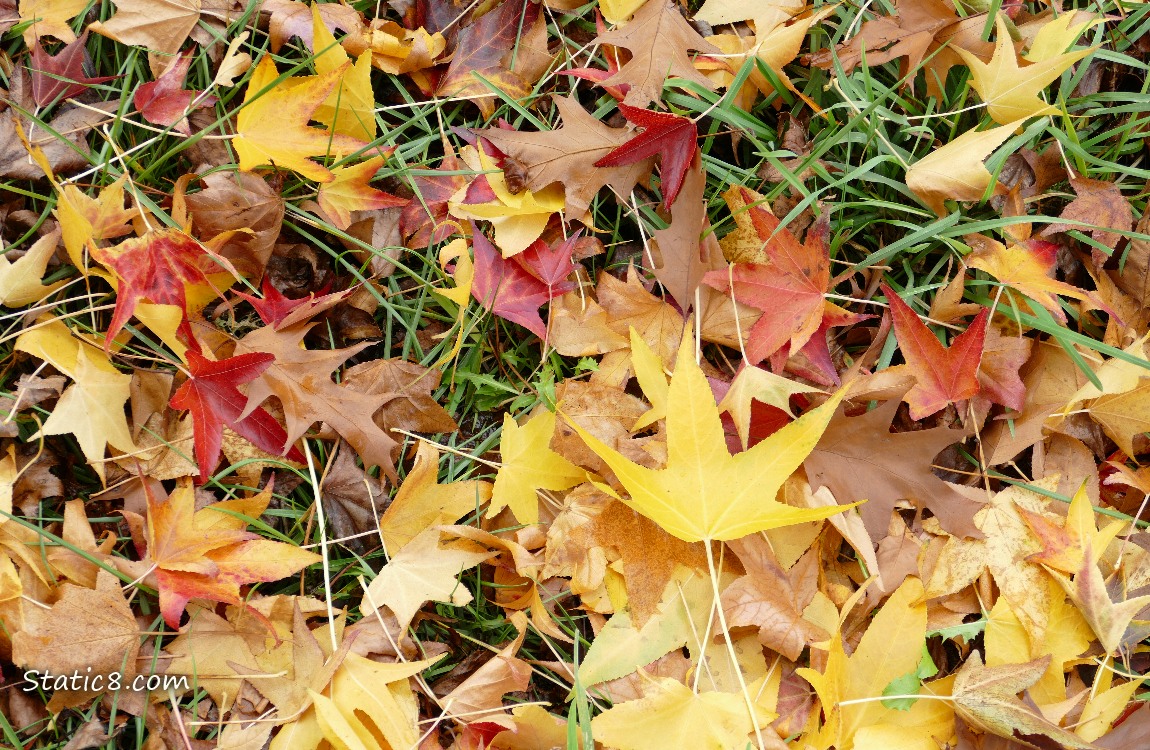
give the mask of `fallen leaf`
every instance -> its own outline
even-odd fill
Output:
[[[1023,664],[1011,664],[994,667],[984,667],[980,653],[974,651],[956,673],[952,693],[956,714],[972,727],[1009,739],[1019,735],[1040,735],[1054,741],[1063,747],[1078,748],[1093,748],[1090,743],[1051,722],[1018,699],[1017,695],[1035,683],[1047,669],[1049,656]]]
[[[250,77],[243,106],[236,118],[236,137],[232,142],[238,156],[240,170],[251,171],[260,166],[269,165],[294,170],[304,177],[319,182],[329,182],[335,177],[327,168],[313,161],[309,157],[332,155],[345,156],[363,147],[364,143],[358,139],[307,126],[307,122],[340,82],[347,67],[334,68],[326,74],[302,79],[286,79],[276,83],[279,76],[272,55],[264,55]]]
[[[455,522],[464,516],[478,509],[492,497],[492,485],[488,482],[475,480],[439,483],[439,451],[429,443],[420,441],[414,463],[387,509],[379,519],[378,526],[386,550],[390,556],[394,556],[425,529]]]
[[[685,117],[657,112],[631,106],[621,101],[619,108],[628,121],[643,129],[640,133],[607,154],[594,163],[594,167],[617,167],[643,162],[653,156],[659,155],[664,196],[663,205],[668,208],[674,204],[697,150],[697,127],[693,121]]]
[[[0,256],[0,305],[11,308],[16,308],[34,304],[66,284],[66,280],[59,281],[46,285],[42,283],[46,268],[54,256],[61,236],[58,230],[42,236],[15,261],[11,262],[5,256]]]
[[[734,748],[749,744],[748,736],[756,729],[742,694],[711,691],[695,692],[675,679],[659,679],[656,688],[643,698],[618,704],[593,719],[592,726],[596,739],[617,750],[658,750],[684,737],[691,737],[696,746],[702,748]],[[774,718],[767,711],[760,711],[755,718],[764,723]]]
[[[472,245],[475,257],[474,272],[470,288],[471,296],[485,309],[499,317],[523,326],[541,339],[547,339],[547,326],[538,314],[539,307],[549,301],[552,289],[525,270],[517,263],[506,260],[472,222]]]
[[[186,76],[192,60],[191,52],[185,52],[178,57],[156,80],[139,86],[134,95],[133,102],[145,120],[153,124],[170,127],[186,135],[191,135],[191,129],[186,117],[192,104],[197,108],[213,107],[217,100],[215,96],[202,96],[203,92],[183,89]]]
[[[158,65],[153,64],[153,73],[159,74],[175,61],[176,56],[184,42],[200,20],[201,0],[114,0],[117,12],[105,22],[96,21],[88,26],[89,30],[126,45],[142,47],[159,54],[161,61]]]
[[[585,480],[586,473],[548,447],[555,429],[555,413],[542,409],[521,426],[508,414],[504,415],[500,444],[501,466],[497,475],[487,516],[492,517],[504,508],[509,508],[521,524],[534,524],[539,522],[537,491],[543,489],[556,491],[569,488]]]
[[[351,212],[405,206],[409,202],[370,186],[370,182],[384,163],[383,156],[377,156],[359,164],[351,166],[335,167],[332,171],[333,177],[331,181],[321,185],[317,199],[320,206],[335,226],[345,231],[352,223]]]
[[[428,601],[440,601],[459,606],[468,604],[473,598],[466,586],[462,586],[457,579],[457,575],[494,556],[493,552],[476,552],[442,547],[440,543],[441,531],[437,526],[423,531],[402,548],[380,571],[367,587],[361,607],[363,614],[368,616],[381,606],[387,606],[398,619],[401,631],[405,631],[420,608]]]
[[[992,181],[992,176],[982,163],[989,154],[1005,142],[1022,125],[1020,121],[981,131],[969,130],[911,165],[906,171],[906,182],[911,191],[940,217],[949,213],[944,200],[975,201],[981,199]],[[996,182],[993,194],[1005,193],[1005,187]]]
[[[988,114],[1001,125],[1013,124],[1030,117],[1057,112],[1056,108],[1043,101],[1038,95],[1074,63],[1093,53],[1094,48],[1081,50],[1049,58],[1020,67],[1008,26],[1004,16],[1000,13],[996,18],[997,38],[993,55],[988,63],[983,63],[978,56],[960,47],[954,49],[971,70],[971,85],[986,105]]]
[[[264,409],[258,408],[241,419],[248,399],[237,387],[258,377],[274,360],[273,355],[256,353],[240,355],[217,361],[209,360],[193,350],[188,350],[189,377],[172,396],[170,403],[172,408],[191,411],[194,429],[196,460],[199,466],[201,483],[208,480],[219,462],[224,426],[228,427],[261,449],[273,454],[287,450],[293,460],[302,461],[305,457],[295,448],[288,449],[287,436],[282,426]]]
[[[833,417],[823,435],[804,463],[813,490],[826,486],[841,504],[868,500],[859,511],[872,538],[877,540],[885,536],[891,513],[899,501],[905,499],[932,511],[946,531],[959,537],[980,536],[972,517],[981,506],[932,473],[932,461],[942,450],[967,437],[963,431],[937,427],[926,430],[892,433],[889,427],[901,402],[896,398],[858,417],[847,417],[843,410]]]
[[[801,464],[820,437],[844,393],[834,395],[826,403],[786,426],[751,449],[732,457],[728,452],[718,411],[705,377],[695,362],[688,334],[679,350],[670,386],[667,417],[668,457],[666,468],[655,470],[639,466],[571,422],[586,444],[610,466],[627,492],[626,504],[650,518],[673,535],[687,542],[734,539],[758,531],[816,520],[844,511],[844,507],[801,509],[787,506],[773,498],[785,480]]]
[[[1008,247],[987,237],[968,237],[974,250],[967,258],[968,265],[986,272],[1003,283],[1019,291],[1038,302],[1052,313],[1057,320],[1064,323],[1067,318],[1056,296],[1060,295],[1080,300],[1090,299],[1089,293],[1073,285],[1053,279],[1057,257],[1058,245],[1040,240],[1029,240],[1019,244],[1011,243]]]
[[[950,404],[968,399],[978,393],[980,388],[977,375],[982,356],[989,309],[982,309],[965,331],[954,338],[949,347],[945,347],[911,308],[889,287],[883,284],[882,289],[889,303],[895,333],[903,356],[916,381],[915,386],[902,397],[909,404],[911,419],[916,421],[933,414]]]
[[[709,90],[713,90],[714,84],[695,69],[687,52],[693,50],[702,53],[720,54],[719,50],[700,36],[681,15],[677,6],[667,0],[649,0],[629,22],[595,38],[592,44],[607,44],[628,49],[632,54],[631,60],[621,66],[618,72],[602,82],[604,86],[627,84],[630,88],[623,101],[632,107],[645,108],[651,101],[660,101],[665,80],[669,77],[681,78],[695,83]]]
[[[633,131],[610,127],[588,114],[576,98],[553,96],[552,101],[562,119],[562,127],[553,130],[538,132],[516,132],[497,128],[480,131],[481,135],[526,168],[528,177],[527,188],[537,191],[557,183],[564,186],[565,210],[569,219],[580,219],[586,212],[592,200],[602,187],[609,186],[617,195],[624,196],[652,170],[653,156],[649,155],[633,162],[629,161],[610,166],[598,166],[599,162],[629,141]]]
[[[87,54],[87,32],[85,31],[79,38],[68,44],[55,55],[49,55],[37,41],[31,45],[32,99],[38,106],[45,107],[59,100],[67,99],[88,90],[91,86],[116,79],[116,76],[106,76],[90,77],[86,75],[83,68]]]
[[[147,490],[148,512],[145,533],[147,558],[156,568],[161,612],[167,625],[178,630],[181,617],[189,601],[198,598],[241,605],[240,585],[260,581],[275,581],[290,575],[319,560],[319,556],[293,545],[268,540],[245,530],[249,519],[259,519],[271,498],[270,489],[252,497],[215,503],[196,510],[191,483],[180,483],[166,500],[161,500]]]

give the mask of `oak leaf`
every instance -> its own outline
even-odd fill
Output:
[[[644,109],[650,102],[661,100],[664,83],[669,76],[684,79],[712,91],[716,85],[696,70],[687,52],[693,50],[702,53],[720,54],[719,50],[700,36],[682,16],[677,6],[667,0],[649,0],[625,26],[616,28],[595,38],[593,44],[608,44],[629,50],[632,56],[630,61],[622,65],[618,73],[603,81],[603,85],[628,84],[630,88],[624,99],[625,104]]]
[[[657,470],[642,467],[595,438],[576,424],[570,423],[588,445],[611,467],[628,496],[623,502],[656,522],[671,534],[688,542],[735,539],[758,531],[821,519],[843,511],[845,507],[802,509],[788,506],[774,499],[779,488],[815,446],[843,395],[843,391],[745,452],[733,456],[728,452],[719,414],[709,385],[694,357],[689,335],[685,335],[685,343],[680,346],[669,390],[667,423],[668,451],[667,467]]]
[[[948,532],[957,536],[979,536],[972,517],[981,506],[932,473],[932,461],[942,450],[967,436],[963,431],[939,427],[908,432],[891,433],[890,426],[900,403],[899,399],[892,399],[859,417],[847,417],[844,411],[835,415],[819,442],[804,463],[812,489],[828,487],[840,504],[868,500],[859,510],[872,538],[878,540],[885,536],[892,511],[899,500],[906,499],[920,506],[929,508]]]
[[[636,184],[651,171],[653,160],[652,156],[610,167],[592,166],[629,141],[634,131],[610,127],[588,114],[575,97],[552,96],[552,100],[562,120],[562,126],[554,130],[538,132],[517,132],[497,128],[480,131],[481,135],[526,168],[528,177],[527,188],[538,191],[558,182],[564,186],[565,209],[569,219],[579,219],[586,213],[591,201],[603,186],[609,186],[619,195],[627,195]]]
[[[697,290],[709,274],[721,274],[727,266],[707,219],[707,206],[704,196],[707,175],[703,169],[700,156],[696,154],[685,177],[683,190],[670,208],[671,220],[669,227],[651,232],[657,253],[654,274],[683,311],[689,311],[695,307]]]
[[[379,428],[370,417],[393,398],[392,394],[367,394],[355,388],[333,382],[329,373],[371,343],[363,342],[352,347],[324,352],[300,348],[300,343],[314,323],[278,330],[271,326],[257,328],[236,343],[235,354],[264,352],[275,356],[273,364],[248,386],[248,404],[241,419],[256,410],[269,396],[277,397],[284,409],[288,443],[294,443],[316,422],[321,421],[349,442],[367,465],[378,465],[392,480],[396,478],[392,452],[397,443],[387,432]]]

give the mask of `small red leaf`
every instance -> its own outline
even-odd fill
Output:
[[[538,312],[539,307],[549,301],[550,297],[548,286],[514,262],[505,260],[500,253],[472,222],[471,226],[474,254],[474,278],[471,291],[473,297],[486,309],[500,317],[523,326],[542,338],[546,338],[546,327]]]
[[[595,167],[613,167],[633,164],[646,159],[656,154],[660,154],[664,197],[664,206],[670,206],[679,193],[697,148],[697,128],[692,120],[677,115],[652,111],[619,103],[619,108],[628,121],[642,128],[642,132],[594,163]]]
[[[134,103],[144,119],[153,124],[172,127],[176,130],[185,134],[190,134],[190,127],[185,117],[190,106],[202,92],[182,89],[192,58],[191,52],[187,51],[171,64],[157,80],[141,85],[134,95]],[[208,95],[196,104],[197,109],[215,105],[216,97]]]
[[[218,361],[209,360],[192,349],[186,352],[191,377],[173,394],[169,404],[172,408],[191,411],[196,459],[200,469],[200,481],[205,481],[219,463],[224,425],[229,427],[261,449],[273,454],[280,454],[287,439],[286,430],[262,407],[240,420],[248,398],[238,390],[238,385],[254,380],[275,361],[274,355],[261,353],[245,354]],[[293,446],[292,450],[303,460]]]
[[[967,399],[979,392],[978,371],[983,352],[987,319],[990,312],[984,308],[966,330],[953,340],[950,347],[945,347],[902,299],[884,283],[882,289],[890,305],[894,330],[906,363],[916,378],[916,385],[903,397],[910,407],[910,415],[913,420],[922,419],[944,408],[950,403]]]

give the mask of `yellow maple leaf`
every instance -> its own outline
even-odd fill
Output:
[[[840,633],[832,638],[825,668],[821,673],[811,668],[802,668],[796,671],[813,686],[821,704],[824,716],[823,725],[811,739],[811,746],[819,748],[902,748],[924,750],[939,747],[933,738],[946,739],[953,730],[953,709],[943,701],[919,700],[907,712],[887,708],[880,700],[892,681],[916,671],[926,640],[927,612],[922,583],[916,578],[907,578],[869,624],[851,657],[846,656]],[[927,692],[937,695],[949,681],[944,679],[927,686]]]
[[[526,189],[514,194],[507,188],[503,173],[485,153],[480,150],[476,156],[480,171],[484,172],[496,200],[483,203],[462,203],[469,189],[465,186],[449,199],[449,213],[456,218],[489,221],[494,228],[495,242],[504,257],[508,258],[523,251],[542,234],[552,214],[562,211],[565,206],[565,195],[563,185],[556,183],[534,192]],[[471,155],[467,149],[460,155],[465,159],[469,159]]]
[[[1074,51],[1020,67],[1004,16],[1000,14],[997,18],[997,36],[995,50],[989,62],[985,63],[975,55],[959,46],[953,48],[962,58],[972,73],[971,85],[986,104],[988,113],[995,121],[1003,125],[1012,124],[1019,120],[1034,116],[1054,113],[1058,110],[1041,99],[1038,94],[1074,63],[1092,53],[1094,48]]]
[[[108,445],[124,453],[136,450],[125,417],[124,406],[129,397],[131,376],[118,371],[104,352],[79,342],[62,321],[54,320],[22,334],[17,338],[15,348],[44,360],[74,381],[62,395],[40,431],[43,435],[73,434],[94,471],[103,479],[105,450]]]
[[[47,264],[55,252],[60,236],[59,229],[42,237],[29,248],[21,258],[12,263],[5,257],[0,255],[0,305],[12,308],[21,307],[37,302],[66,283],[62,280],[45,286],[42,281]]]
[[[361,53],[353,65],[348,66],[351,59],[324,24],[317,5],[313,5],[313,49],[317,51],[314,62],[317,73],[324,75],[339,71],[340,81],[314,113],[314,119],[327,125],[334,133],[366,141],[374,140],[378,130],[374,112],[375,100],[371,85],[372,54],[369,50]]]
[[[949,143],[935,150],[909,167],[906,173],[906,182],[911,191],[940,216],[950,213],[943,202],[948,199],[968,201],[980,200],[990,183],[992,176],[983,164],[985,158],[1012,135],[1021,121],[983,131],[968,131]],[[996,186],[996,191],[1002,186]]]
[[[44,36],[52,36],[66,43],[75,42],[76,36],[67,22],[88,6],[88,0],[20,0],[19,7],[20,23],[28,22],[29,25],[24,32],[24,40],[30,49],[38,38]]]
[[[789,424],[747,451],[733,456],[727,450],[723,428],[710,386],[695,359],[689,325],[679,349],[667,399],[668,458],[665,469],[655,470],[639,466],[568,420],[581,439],[612,468],[629,497],[619,499],[654,521],[671,534],[688,542],[735,539],[755,532],[823,519],[846,510],[849,506],[798,508],[776,501],[776,492],[816,445],[846,391],[842,389],[821,406]]]
[[[401,631],[405,631],[419,609],[428,601],[441,601],[460,606],[470,602],[472,597],[467,587],[459,585],[457,575],[496,554],[490,551],[476,552],[455,548],[441,548],[440,543],[441,531],[437,526],[425,530],[413,539],[385,565],[367,587],[361,608],[364,615],[369,616],[382,605],[386,605],[398,620]]]
[[[463,481],[440,484],[438,480],[439,452],[430,443],[420,442],[414,464],[406,476],[395,497],[380,519],[379,525],[386,551],[393,556],[427,527],[452,523],[491,498],[491,483],[483,481]]]
[[[690,738],[692,747],[713,749],[743,747],[749,744],[748,736],[755,728],[740,693],[711,691],[697,693],[675,679],[664,678],[657,681],[641,699],[621,702],[592,720],[593,735],[606,746],[620,750],[660,750],[678,745],[685,738]],[[761,727],[775,718],[775,714],[760,710],[758,717]]]
[[[521,426],[508,414],[504,414],[500,446],[502,466],[497,475],[487,516],[492,517],[508,506],[519,522],[525,524],[539,523],[537,489],[558,491],[572,487],[587,479],[585,472],[549,448],[555,425],[556,414],[543,409]]]
[[[290,78],[274,84],[278,74],[272,56],[266,54],[258,63],[249,81],[244,103],[236,119],[236,136],[232,142],[238,156],[241,171],[250,171],[260,166],[269,165],[293,170],[305,177],[320,182],[332,181],[334,175],[325,167],[313,161],[309,157],[330,155],[344,156],[363,147],[364,143],[358,139],[307,126],[307,122],[340,82],[349,65],[341,65],[324,74],[302,78]]]

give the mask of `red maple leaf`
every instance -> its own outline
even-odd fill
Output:
[[[566,279],[574,271],[576,264],[572,257],[580,238],[581,229],[564,240],[553,245],[548,245],[543,239],[537,239],[521,253],[513,256],[513,260],[519,263],[525,270],[548,286],[550,299],[576,288],[575,284]]]
[[[112,248],[93,248],[91,252],[96,260],[113,271],[120,280],[115,307],[105,339],[105,350],[131,317],[140,301],[179,307],[185,313],[177,330],[183,342],[193,349],[199,349],[188,320],[189,313],[188,289],[195,286],[199,292],[214,291],[218,296],[220,289],[211,277],[229,274],[238,278],[238,274],[227,260],[206,248],[193,238],[178,229],[168,228],[150,231],[142,237],[131,238]]]
[[[67,99],[85,91],[92,85],[113,80],[119,76],[87,77],[84,72],[83,66],[85,59],[87,31],[55,55],[48,54],[37,41],[31,47],[32,100],[40,107],[46,106],[59,99]]]
[[[153,124],[172,127],[179,132],[190,135],[190,127],[185,116],[189,107],[202,92],[182,89],[192,60],[192,55],[190,50],[181,54],[155,81],[143,84],[136,90],[133,102],[145,120]],[[212,106],[217,102],[216,96],[206,96],[196,103],[196,109]]]
[[[217,361],[209,360],[192,349],[186,352],[191,377],[178,388],[169,401],[171,408],[191,411],[196,459],[200,469],[200,482],[205,481],[218,464],[221,451],[223,428],[227,426],[259,448],[273,454],[281,454],[287,439],[286,430],[265,409],[260,408],[240,419],[249,398],[238,390],[239,385],[254,380],[275,361],[274,355],[262,353],[245,354]],[[298,450],[292,447],[289,456],[294,460],[305,460]]]
[[[538,312],[539,307],[549,301],[551,295],[548,287],[544,282],[527,272],[517,262],[505,260],[500,253],[472,222],[471,227],[474,255],[474,277],[471,290],[472,295],[483,307],[497,316],[523,326],[541,338],[546,338],[546,327]]]
[[[250,303],[265,324],[277,329],[303,322],[328,309],[349,296],[352,290],[327,294],[331,286],[330,282],[318,291],[301,298],[290,298],[283,294],[271,281],[266,274],[261,285],[262,298],[243,292],[234,292],[237,296]]]
[[[665,208],[673,203],[681,188],[697,148],[697,127],[691,119],[668,113],[662,113],[631,106],[621,102],[617,105],[628,121],[644,129],[638,135],[616,148],[593,164],[597,167],[617,167],[636,163],[658,154],[660,158]]]
[[[907,365],[915,376],[916,384],[904,397],[910,408],[910,417],[914,420],[922,419],[944,408],[950,403],[967,399],[979,392],[980,388],[977,375],[983,352],[987,320],[989,312],[985,307],[981,310],[966,331],[954,338],[949,347],[945,347],[913,310],[887,284],[880,286],[889,303],[895,334]]]
[[[728,269],[707,272],[702,282],[725,292],[733,292],[736,300],[761,310],[763,314],[750,331],[747,346],[748,364],[757,364],[780,351],[789,341],[788,357],[805,348],[817,335],[823,336],[821,348],[825,348],[825,329],[820,332],[826,319],[827,327],[851,324],[861,318],[824,299],[830,283],[828,238],[829,226],[826,214],[808,230],[804,245],[789,230],[779,227],[779,220],[769,212],[753,204],[753,197],[746,194],[747,211],[756,235],[762,239],[770,263],[735,264]],[[823,359],[817,340],[812,350],[816,359]]]

